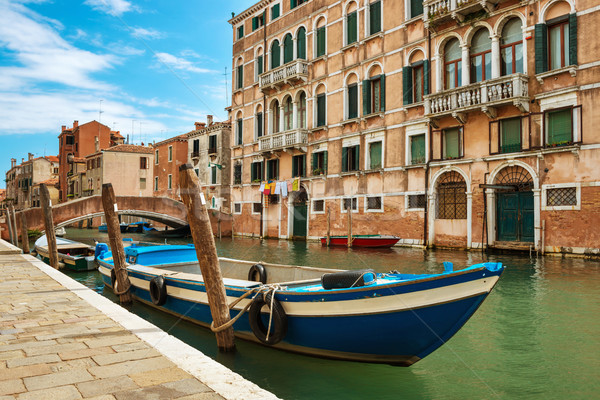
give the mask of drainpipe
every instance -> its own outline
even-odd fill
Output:
[[[432,131],[431,124],[428,124],[429,142],[429,152],[425,168],[425,176],[424,180],[425,194],[424,220],[423,235],[423,243],[427,249],[429,244],[428,241],[428,216],[429,212],[428,207],[429,202],[428,199],[428,186],[429,176],[430,162],[432,154]],[[431,34],[428,29],[428,58],[430,67],[428,72],[429,88],[431,93],[431,86],[432,82],[431,77]]]
[[[266,59],[266,46],[267,42],[266,23],[266,12],[265,10],[263,21],[263,74],[266,69],[267,64]],[[264,224],[263,220],[264,206],[264,195],[261,191],[261,203],[260,226],[260,230],[259,235],[262,240],[263,237],[263,232]],[[263,128],[263,136],[266,135],[266,95],[263,90],[263,115],[262,120]],[[267,171],[261,171],[263,175],[262,179]],[[264,166],[266,170],[266,163],[263,162],[263,166]]]

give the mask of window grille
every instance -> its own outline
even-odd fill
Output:
[[[425,208],[426,202],[426,198],[425,194],[419,194],[415,195],[409,195],[408,198],[408,208],[410,209],[414,209]]]
[[[313,212],[323,212],[324,210],[324,200],[317,200],[313,201]]]
[[[262,203],[258,202],[260,203],[253,203],[253,213],[261,213],[262,209]]]
[[[367,209],[370,210],[381,210],[382,208],[382,199],[379,195],[374,197],[367,197]]]
[[[467,207],[466,184],[462,177],[459,173],[453,171],[443,175],[437,188],[437,219],[467,219]]]
[[[570,187],[566,188],[561,188],[547,189],[546,196],[547,194],[547,206],[573,206],[577,205],[577,192],[575,187]]]

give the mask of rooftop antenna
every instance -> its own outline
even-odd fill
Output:
[[[131,139],[133,143],[134,140],[134,122],[137,122],[134,120],[132,120],[132,124]]]
[[[229,92],[228,93],[227,76],[227,67],[224,68],[225,71],[223,75],[225,76],[225,99],[226,105],[225,103],[225,108],[227,108],[227,100]]]
[[[102,104],[103,100],[101,100],[103,99],[99,100],[99,121],[97,122],[101,123],[101,115],[103,112],[101,106],[102,108]]]
[[[142,138],[143,140],[142,135],[142,128],[143,122],[141,121],[139,122],[140,126],[140,142],[143,143]]]

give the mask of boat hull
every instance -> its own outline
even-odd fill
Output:
[[[70,270],[77,271],[90,271],[96,269],[96,264],[93,256],[84,256],[72,257],[64,255],[65,254],[58,253],[59,262],[64,264],[64,267]],[[48,252],[37,247],[36,252],[38,253],[38,257],[46,264],[50,264],[50,261]]]
[[[311,355],[336,359],[408,366],[428,355],[452,337],[476,311],[498,280],[500,273],[481,268],[467,273],[450,274],[443,279],[426,279],[419,283],[389,285],[329,291],[325,293],[278,291],[276,297],[287,314],[287,333],[283,341],[273,346],[285,350]],[[198,280],[186,279],[192,274],[183,274],[181,279],[154,268],[134,266],[128,268],[132,294],[135,298],[160,309],[204,326],[209,326],[212,321],[204,284]],[[166,303],[160,307],[153,304],[149,291],[150,280],[155,276],[164,274],[168,295]],[[258,342],[252,331],[246,313],[233,326],[237,337]],[[99,260],[100,270],[105,285],[112,288],[111,275],[112,265]],[[249,288],[225,286],[229,304],[246,292]],[[250,300],[243,299],[230,313],[233,318]]]
[[[352,238],[352,247],[386,248],[394,246],[401,238],[390,236],[386,236],[364,237],[357,236]],[[331,236],[330,239],[330,246],[347,246],[348,241],[346,236]],[[320,238],[322,245],[327,245],[327,238],[325,237]]]

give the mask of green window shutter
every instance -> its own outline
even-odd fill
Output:
[[[304,28],[300,28],[297,39],[297,57],[300,59],[306,59],[306,32]]]
[[[347,44],[351,44],[357,41],[357,12],[355,11],[347,15]]]
[[[410,3],[410,17],[413,18],[419,15],[423,14],[423,1],[421,0],[411,0]]]
[[[548,70],[548,42],[547,34],[548,32],[546,24],[536,24],[535,27],[535,70],[536,74],[542,73]]]
[[[260,164],[259,178],[260,180],[264,180],[265,176],[265,161],[262,161]]]
[[[292,61],[293,59],[293,41],[292,36],[288,34],[284,39],[284,64]]]
[[[577,59],[577,17],[575,13],[569,15],[569,65],[574,65],[578,64]]]
[[[302,155],[301,158],[302,164],[301,169],[300,176],[304,176],[303,177],[307,175],[306,172],[306,155]]]
[[[369,152],[370,164],[370,169],[382,168],[382,142],[373,142],[371,143],[370,144]]]
[[[358,118],[358,85],[354,84],[348,87],[348,119]]]
[[[571,120],[572,112],[571,108],[552,112],[548,112],[547,116],[548,125],[547,132],[548,140],[548,144],[560,144],[572,141],[571,134],[572,124]]]
[[[360,168],[360,145],[358,145],[354,147],[354,161],[353,170],[359,170]]]
[[[297,0],[290,0],[290,9],[292,9],[296,7],[297,5]]]
[[[313,151],[312,155],[311,168],[311,172],[314,173],[314,172],[317,168],[317,161],[318,163],[317,153],[314,153]]]
[[[324,173],[327,173],[328,165],[328,153],[329,152],[325,151],[323,153],[323,167]]]
[[[380,74],[380,102],[381,108],[380,106],[380,111],[385,111],[385,105],[386,107],[385,101],[386,97],[385,93],[386,91],[385,86],[386,88],[385,82],[386,78],[384,74]]]
[[[253,17],[252,20],[252,29],[254,32],[257,28],[258,24],[257,17]]]
[[[256,163],[252,163],[251,166],[251,181],[255,181],[253,180],[257,179],[256,177]]]
[[[212,184],[216,184],[217,182],[217,168],[218,167],[215,166],[211,167],[211,182]]]
[[[521,151],[521,117],[515,118],[500,120],[501,138],[501,152],[503,153]]]
[[[292,177],[294,177],[298,176],[298,172],[297,163],[298,165],[297,158],[299,156],[293,156],[292,161]]]
[[[258,113],[257,116],[257,135],[258,137],[262,137],[263,135],[263,115],[262,113]]]
[[[423,61],[424,87],[423,94],[426,95],[430,94],[430,79],[429,81],[430,73],[430,65],[429,60],[425,60]]]
[[[263,57],[264,56],[260,55],[257,60],[257,65],[258,73],[259,75],[263,73]]]
[[[444,134],[445,142],[445,159],[455,158],[459,157],[459,128],[453,128],[445,131],[445,136]]]
[[[273,69],[279,67],[280,63],[280,48],[279,43],[276,41],[272,44],[271,49],[271,69]]]
[[[317,29],[317,52],[316,56],[319,57],[325,54],[326,36],[326,29],[325,27],[321,27]]]
[[[371,112],[371,95],[370,84],[370,80],[364,80],[363,83],[362,87],[363,97],[363,115],[369,115]]]
[[[317,96],[317,126],[322,126],[326,125],[326,96],[325,94],[321,94]]]
[[[425,162],[425,135],[416,135],[411,137],[411,164],[419,164]]]
[[[243,65],[241,65],[237,67],[237,89],[239,89],[243,88]]]
[[[274,20],[280,16],[280,4],[277,4],[271,8],[271,20]]]
[[[238,28],[238,39],[240,39],[244,37],[244,27],[243,25]]]
[[[348,147],[343,147],[342,150],[342,172],[347,172],[348,170]]]
[[[406,105],[414,103],[412,98],[413,96],[412,68],[411,66],[406,66],[402,68],[403,82],[403,104]]]
[[[370,7],[370,34],[374,34],[381,31],[381,0],[371,4]]]

